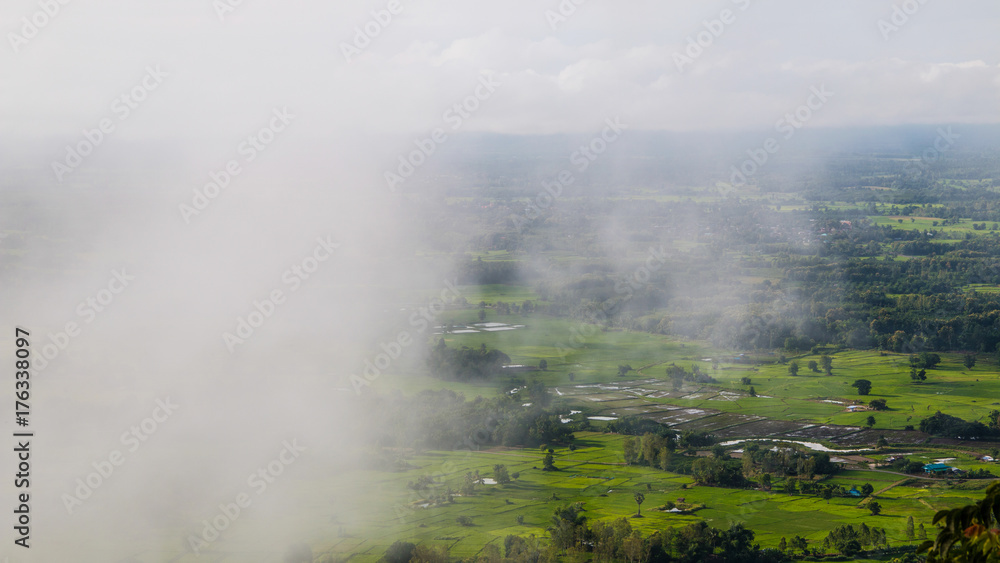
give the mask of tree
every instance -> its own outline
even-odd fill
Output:
[[[874,492],[874,488],[871,484],[867,483],[865,483],[862,487],[861,492],[864,497],[868,497]]]
[[[772,478],[770,473],[763,473],[760,478],[760,482],[761,486],[764,491],[770,491],[772,486]]]
[[[820,362],[823,368],[827,375],[832,375],[832,357],[827,355],[823,355]]]
[[[973,354],[967,354],[963,356],[963,364],[966,368],[971,370],[976,364],[976,356]]]
[[[942,358],[937,354],[924,351],[917,355],[913,355],[909,356],[909,362],[912,367],[930,369],[932,369],[940,363]],[[948,329],[950,331],[950,327],[945,326],[942,330]]]
[[[553,461],[553,453],[547,453],[543,460],[543,471],[552,471],[556,470]]]
[[[757,397],[757,394],[754,387],[752,386],[751,386],[748,392],[748,395],[751,397]]]
[[[500,485],[504,485],[510,483],[511,479],[507,469],[504,464],[498,464],[493,467],[494,475],[494,480]]]
[[[788,372],[793,376],[797,376],[798,375],[799,367],[798,363],[794,361],[793,361],[789,364],[788,368]]]
[[[647,431],[642,437],[639,444],[641,457],[646,465],[654,466],[658,460],[659,456],[659,451],[665,448],[666,442],[664,437]]]
[[[478,480],[471,472],[467,472],[465,476],[461,491],[464,496],[471,496],[475,494],[475,485],[477,484]]]
[[[871,415],[869,415],[866,420],[866,427],[871,428],[875,425],[876,421],[875,417]]]
[[[867,395],[871,392],[872,385],[871,381],[864,379],[859,379],[854,382],[851,386],[857,389],[859,395]]]
[[[787,549],[787,542],[785,537],[781,537],[780,542],[779,540],[778,550],[784,553]]]
[[[645,495],[640,492],[634,492],[634,499],[637,504],[637,509],[638,509],[636,517],[641,517],[641,505],[645,499]]]
[[[822,494],[822,498],[827,501],[827,505],[829,502],[832,498],[833,494],[833,486],[824,487]]]
[[[808,540],[797,535],[793,537],[790,543],[790,548],[801,550],[804,554],[808,549]]]
[[[918,524],[918,539],[927,539],[927,534],[923,523]]]
[[[876,399],[871,401],[870,401],[868,406],[874,410],[879,411],[883,411],[888,410],[887,403],[885,399]]]
[[[749,377],[743,376],[745,377],[741,377],[741,384],[744,385],[751,385],[752,381],[753,380]]]
[[[643,539],[640,531],[634,531],[631,535],[622,542],[622,549],[628,562],[637,562],[646,560],[648,555],[647,543]]]
[[[552,526],[548,528],[553,545],[558,549],[562,550],[576,546],[585,541],[586,527],[586,517],[581,514],[584,510],[582,501],[557,509],[551,518]]]
[[[808,369],[809,369],[813,372],[818,372],[820,371],[817,363],[815,360],[810,360],[807,365]]]
[[[912,540],[915,538],[914,521],[912,516],[908,516],[906,523],[905,530],[905,534],[907,539]]]
[[[632,436],[626,436],[623,440],[623,450],[624,460],[626,464],[631,465],[637,463],[639,456],[639,451],[636,438]]]
[[[462,515],[456,518],[456,522],[462,526],[468,527],[473,525],[471,517]]]
[[[794,495],[798,490],[798,485],[797,487],[798,480],[794,478],[786,478],[784,488],[785,493],[790,495]]]
[[[876,443],[876,447],[880,449],[883,448],[887,447],[889,445],[888,441],[884,435],[880,435]]]
[[[939,528],[938,536],[932,541],[923,542],[918,552],[927,552],[927,563],[939,563],[955,561],[970,562],[990,562],[997,561],[997,554],[1000,550],[1000,538],[993,529],[1000,518],[1000,482],[995,482],[986,489],[984,498],[971,505],[937,512],[933,519],[933,524],[937,524]],[[923,534],[923,524],[921,528]]]
[[[915,383],[921,383],[927,379],[925,369],[920,369],[918,372],[915,367],[911,367],[910,374],[910,378]]]
[[[503,558],[499,546],[493,543],[488,543],[483,547],[479,561],[485,563],[499,563]]]
[[[873,516],[879,515],[881,511],[881,507],[879,503],[873,500],[874,501],[869,502],[867,506]]]
[[[383,557],[385,563],[409,563],[413,556],[413,552],[416,546],[413,543],[400,541],[395,541],[386,551]]]
[[[627,375],[630,371],[633,371],[633,368],[629,365],[619,365],[618,368],[618,375],[623,377]]]
[[[542,359],[539,363],[539,367],[542,371],[546,371],[548,366],[547,361],[548,360]]]

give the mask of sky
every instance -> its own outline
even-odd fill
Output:
[[[119,2],[68,2],[33,38],[22,41],[25,21],[41,9],[34,0],[11,0],[0,11],[0,28],[7,37],[0,56],[5,85],[0,91],[0,115],[6,135],[70,137],[110,116],[113,101],[140,81],[149,65],[166,73],[163,82],[119,128],[120,138],[207,138],[244,130],[277,105],[296,111],[312,136],[350,141],[357,136],[385,138],[429,130],[442,124],[443,111],[473,94],[480,75],[491,74],[500,86],[461,126],[463,131],[529,134],[589,131],[610,115],[633,121],[637,128],[671,131],[762,128],[806,102],[811,87],[824,85],[836,95],[813,124],[833,127],[930,123],[997,122],[1000,85],[999,6],[993,2],[831,0],[815,2],[738,0],[609,3],[592,0],[481,2],[399,0],[392,15],[388,2],[242,1],[185,0],[158,4]]]

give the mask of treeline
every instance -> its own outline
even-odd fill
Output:
[[[531,278],[530,270],[526,270],[523,263],[511,261],[484,261],[480,259],[462,262],[456,266],[455,271],[459,284],[468,285],[511,284],[519,283]],[[514,248],[500,247],[507,251]]]
[[[572,318],[606,329],[638,330],[695,339],[710,339],[716,346],[739,350],[775,350],[789,339],[799,343],[906,352],[961,350],[994,354],[1000,341],[1000,295],[968,291],[970,284],[1000,285],[1000,230],[991,231],[993,222],[1000,222],[1000,206],[990,182],[940,182],[922,173],[919,188],[908,180],[893,190],[837,189],[824,196],[869,203],[856,209],[818,203],[807,209],[783,210],[777,200],[731,198],[708,202],[596,201],[585,199],[563,202],[520,230],[502,226],[498,208],[492,205],[471,206],[466,211],[488,218],[474,248],[501,248],[530,255],[535,251],[562,252],[582,259],[570,261],[544,259],[498,262],[471,260],[458,264],[459,278],[466,283],[530,283],[541,299],[532,306],[539,313]],[[597,224],[613,217],[628,217],[614,245],[592,235]],[[901,216],[902,224],[876,225],[870,216]],[[950,229],[971,217],[979,231],[957,232]],[[918,217],[934,216],[939,225],[914,224]],[[497,309],[497,314],[524,312],[507,306]],[[766,278],[755,284],[746,280]]]
[[[820,494],[821,490],[810,482],[815,475],[832,475],[839,471],[839,466],[831,461],[828,453],[808,453],[788,448],[765,450],[755,443],[747,443],[741,460],[733,459],[721,445],[715,445],[714,437],[703,432],[686,431],[680,434],[659,424],[656,432],[646,432],[640,437],[625,435],[622,444],[623,457],[626,464],[648,466],[675,473],[692,475],[696,484],[733,488],[745,488],[759,484],[766,490],[770,489],[772,476],[805,479],[802,492]],[[609,430],[633,433],[643,429],[650,429],[650,425],[629,417],[615,425],[609,425]],[[703,448],[712,446],[712,456],[698,457],[696,448]],[[798,485],[790,481],[785,484],[791,494],[798,491]]]
[[[957,417],[945,414],[939,411],[929,417],[922,420],[919,425],[919,430],[928,434],[956,439],[971,440],[1000,437],[1000,428],[998,428],[998,418],[1000,411],[994,410],[989,414],[990,426],[977,421],[967,421]]]
[[[510,357],[501,351],[494,349],[488,349],[485,344],[476,349],[464,346],[458,349],[447,347],[443,339],[439,339],[438,343],[430,352],[427,359],[427,367],[433,376],[445,379],[460,381],[476,379],[489,379],[502,374],[504,365],[510,364]]]
[[[573,441],[573,430],[587,427],[588,422],[562,424],[559,412],[566,412],[562,406],[550,406],[551,396],[543,384],[535,383],[495,398],[487,399],[479,397],[468,402],[462,394],[450,390],[424,391],[411,396],[396,394],[385,396],[371,394],[363,397],[367,412],[380,413],[370,423],[376,425],[377,446],[384,448],[471,450],[498,445],[534,447],[543,444],[567,444]]]
[[[785,560],[786,555],[775,549],[762,549],[754,543],[755,533],[738,523],[726,530],[714,529],[702,521],[679,528],[673,527],[644,536],[639,530],[633,530],[629,522],[624,518],[608,523],[603,522],[587,523],[582,502],[559,509],[552,518],[549,530],[554,556],[549,561],[564,555],[568,560],[590,556],[596,561],[628,561],[632,563],[700,563],[713,561],[740,563],[778,563]]]

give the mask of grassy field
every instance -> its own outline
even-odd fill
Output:
[[[974,230],[973,224],[980,224],[984,222],[975,222],[969,219],[963,219],[962,223],[940,226],[941,218],[933,217],[885,216],[869,216],[873,224],[881,226],[890,226],[895,229],[927,231],[934,230],[939,233],[934,241],[941,242],[950,242],[965,239],[966,234],[995,236],[995,231],[990,230],[993,222],[986,222],[986,230]]]
[[[588,521],[611,520],[635,515],[634,491],[646,494],[642,518],[629,518],[632,526],[646,534],[673,526],[683,526],[701,519],[720,529],[740,521],[755,531],[762,546],[776,546],[781,537],[803,536],[817,547],[830,529],[840,524],[866,524],[886,528],[890,545],[910,544],[903,531],[908,515],[931,531],[930,520],[935,510],[968,504],[980,496],[980,491],[949,488],[943,481],[911,481],[893,474],[847,469],[828,481],[850,488],[870,483],[876,489],[883,513],[873,517],[859,498],[835,498],[827,502],[817,496],[694,486],[690,477],[647,468],[621,465],[621,436],[583,432],[577,434],[577,451],[560,448],[555,453],[556,472],[541,471],[542,451],[510,448],[476,452],[425,452],[409,460],[417,468],[401,473],[377,472],[375,486],[387,504],[365,507],[365,516],[353,520],[346,536],[322,546],[316,553],[355,554],[359,561],[375,561],[394,539],[447,545],[453,557],[475,556],[487,543],[501,542],[507,534],[544,537],[554,509],[573,502],[584,502]],[[473,497],[456,496],[454,504],[424,507],[424,497],[406,487],[420,475],[435,476],[440,489],[450,486],[457,491],[465,473],[479,471],[482,476],[491,477],[494,464],[505,464],[511,473],[519,472],[519,479],[508,485],[479,485]],[[691,514],[672,514],[654,509],[678,498],[705,507]],[[461,515],[471,518],[472,526],[463,526],[456,521]]]
[[[651,377],[665,379],[665,369],[671,362],[690,370],[694,364],[720,382],[711,389],[745,393],[748,387],[739,382],[749,376],[759,397],[722,401],[707,396],[688,399],[665,398],[657,402],[696,408],[711,408],[728,412],[756,414],[783,420],[804,420],[822,424],[863,425],[870,414],[876,417],[875,429],[902,429],[939,410],[970,420],[981,420],[1000,403],[1000,373],[984,356],[972,371],[963,367],[960,354],[942,354],[942,364],[929,372],[927,381],[918,385],[910,381],[908,355],[865,351],[847,351],[833,354],[833,376],[811,372],[806,366],[810,360],[820,361],[820,355],[789,356],[788,360],[800,364],[799,376],[791,377],[786,364],[774,363],[753,366],[731,362],[732,357],[703,342],[679,342],[662,336],[639,332],[609,331],[581,322],[535,315],[495,316],[491,310],[485,321],[525,326],[519,330],[442,335],[448,345],[478,347],[482,344],[505,351],[515,364],[537,365],[546,359],[547,370],[529,374],[550,386],[570,384],[569,374],[573,372],[576,384],[617,382],[618,365],[629,365],[635,369],[627,378]],[[493,396],[498,390],[493,383],[455,383],[432,378],[415,371],[388,374],[377,385],[409,391],[449,388],[471,395]],[[885,399],[891,410],[880,412],[848,412],[846,406],[857,401],[866,404],[875,399]],[[448,323],[471,324],[479,322],[475,309],[444,313],[441,319]],[[855,379],[869,379],[873,385],[869,396],[859,396],[851,385]],[[487,288],[483,292],[498,295],[498,290]],[[719,361],[715,370],[712,359]]]
[[[327,538],[316,553],[355,554],[359,561],[375,561],[395,539],[448,545],[454,557],[468,557],[509,534],[547,538],[546,528],[553,510],[570,502],[584,501],[589,520],[607,520],[630,516],[635,510],[632,492],[645,492],[644,518],[629,521],[643,533],[702,520],[717,528],[741,521],[755,531],[762,546],[776,546],[781,538],[802,535],[816,547],[837,524],[864,522],[886,528],[890,545],[908,544],[903,531],[908,515],[934,533],[930,521],[935,511],[967,504],[979,498],[984,481],[952,482],[943,479],[927,480],[867,469],[863,464],[842,472],[828,481],[849,488],[872,484],[884,513],[873,517],[858,498],[834,498],[828,503],[814,496],[693,486],[691,478],[642,467],[622,466],[621,435],[577,432],[577,451],[556,450],[556,472],[541,472],[542,451],[505,449],[475,452],[424,452],[407,459],[416,468],[403,472],[358,473],[357,479],[388,500],[373,506],[369,498],[343,499],[352,523],[343,537]],[[829,441],[822,425],[863,428],[869,415],[876,417],[875,430],[859,446],[873,460],[895,452],[925,463],[947,458],[949,465],[966,470],[997,467],[975,459],[975,445],[952,446],[898,445],[883,453],[870,449],[878,431],[899,431],[940,410],[969,420],[981,420],[1000,404],[1000,374],[993,360],[983,356],[973,370],[964,367],[959,354],[941,354],[943,360],[919,386],[910,381],[908,355],[865,351],[834,352],[832,377],[808,370],[807,363],[821,356],[809,354],[787,357],[801,366],[797,377],[788,374],[788,365],[777,362],[746,364],[704,342],[680,341],[648,333],[604,330],[581,322],[536,314],[500,316],[488,309],[486,321],[524,326],[511,331],[440,334],[450,347],[486,345],[506,352],[516,364],[537,365],[544,358],[548,369],[522,375],[546,383],[559,399],[590,414],[661,416],[679,429],[702,429],[722,435],[734,425],[747,424],[746,428],[797,430],[792,439],[845,447]],[[498,462],[521,477],[507,486],[481,485],[475,497],[457,497],[453,505],[421,507],[423,496],[406,487],[422,475],[434,475],[441,486],[459,490],[463,474],[476,471],[489,478]],[[425,389],[454,389],[469,397],[497,395],[496,383],[452,382],[435,379],[415,368],[391,370],[375,386],[410,393]],[[671,362],[690,370],[694,364],[717,380],[715,384],[687,384],[673,391],[664,370]],[[534,297],[527,290],[508,286],[481,287],[470,302],[520,301]],[[706,507],[692,514],[676,515],[652,509],[678,497]],[[480,322],[477,308],[444,312],[441,324],[473,325]],[[847,405],[864,403],[885,398],[891,410],[850,412]],[[872,381],[872,394],[861,397],[850,384],[858,378]],[[749,377],[758,397],[750,397],[743,378]],[[634,368],[626,377],[618,377],[619,364]],[[459,525],[457,517],[471,517],[473,526]]]

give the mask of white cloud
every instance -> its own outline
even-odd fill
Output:
[[[991,31],[1000,20],[1000,6],[983,0],[956,5],[928,4],[888,42],[878,33],[877,20],[891,14],[891,4],[857,0],[814,2],[807,7],[793,1],[753,2],[742,12],[734,2],[702,3],[686,0],[664,4],[645,0],[626,5],[589,1],[553,32],[543,14],[559,3],[516,0],[501,4],[472,4],[449,0],[410,2],[350,66],[340,50],[384,3],[343,6],[304,0],[283,6],[245,3],[221,24],[206,3],[190,1],[165,5],[107,8],[91,4],[71,5],[16,56],[9,52],[0,58],[6,82],[18,86],[0,91],[0,114],[7,134],[72,136],[93,120],[145,65],[159,61],[173,73],[157,100],[151,100],[121,137],[195,137],[236,135],[256,114],[278,103],[301,108],[309,117],[307,127],[345,134],[408,134],[430,127],[447,107],[474,86],[479,73],[487,69],[505,77],[503,89],[466,124],[468,130],[525,133],[585,131],[608,115],[628,115],[643,127],[655,129],[741,128],[762,126],[796,104],[810,85],[826,83],[843,94],[816,122],[829,126],[883,123],[995,121],[1000,39]],[[738,18],[681,74],[671,58],[728,6]],[[1,9],[8,29],[33,8],[30,2],[16,2]]]

